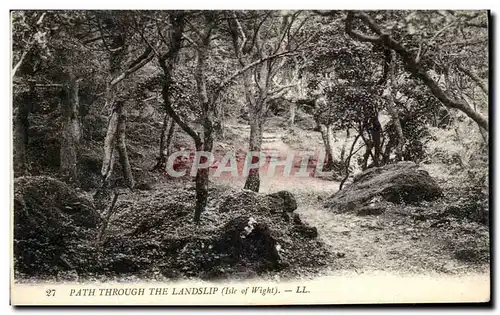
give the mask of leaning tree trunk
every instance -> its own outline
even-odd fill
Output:
[[[166,135],[168,128],[169,123],[171,123],[172,119],[169,119],[169,114],[165,113],[162,126],[160,135],[159,154],[156,165],[154,166],[153,170],[165,170],[166,165],[166,161],[167,159],[165,153],[165,141]]]
[[[320,130],[324,145],[325,149],[326,157],[326,163],[324,167],[324,171],[330,171],[332,170],[334,165],[333,152],[332,145],[333,141],[332,137],[333,131],[331,126],[319,123]]]
[[[104,151],[103,162],[101,170],[102,181],[101,186],[97,191],[94,197],[99,200],[104,200],[109,195],[110,179],[113,173],[116,153],[118,152],[120,163],[122,167],[123,176],[129,188],[133,188],[135,183],[133,178],[126,148],[125,133],[126,116],[123,101],[118,101],[114,104],[108,124],[107,133],[104,142]]]
[[[125,180],[127,187],[133,190],[135,183],[131,169],[130,163],[127,152],[126,143],[126,111],[122,102],[117,102],[116,108],[118,116],[118,121],[116,133],[117,144],[117,148],[120,164],[122,168],[123,176]]]
[[[116,103],[113,107],[110,118],[109,118],[107,131],[106,136],[104,140],[104,153],[102,166],[101,171],[102,181],[102,188],[105,189],[109,186],[109,181],[111,176],[113,172],[114,167],[116,143],[116,132],[118,125],[118,113],[116,107]]]
[[[447,91],[442,89],[423,65],[425,63],[419,63],[412,52],[406,47],[389,35],[384,32],[383,29],[372,20],[369,15],[363,12],[353,13],[355,12],[348,12],[345,27],[347,33],[352,37],[364,42],[372,42],[378,45],[382,44],[386,47],[396,52],[401,58],[407,70],[414,76],[422,81],[429,89],[434,96],[446,107],[456,109],[462,112],[477,123],[480,127],[487,131],[489,130],[489,123],[488,118],[477,112],[465,101],[456,99]],[[353,21],[357,14],[365,24],[366,23],[369,29],[375,33],[379,34],[379,36],[366,36],[365,34],[359,33],[353,30]]]
[[[250,132],[249,147],[249,151],[253,152],[258,156],[252,156],[251,163],[260,163],[260,156],[262,141],[263,129],[262,125],[262,121],[258,115],[252,114],[250,118]],[[259,168],[254,168],[249,170],[249,173],[245,182],[244,189],[253,190],[251,191],[259,192],[260,187],[260,183]]]
[[[63,177],[70,182],[78,182],[78,150],[81,137],[81,128],[79,116],[79,98],[78,94],[79,90],[79,81],[72,77],[69,81],[69,85],[65,87],[65,97],[61,103],[62,123],[61,131],[60,164],[60,170]]]
[[[108,189],[110,185],[109,181],[114,169],[114,163],[116,151],[118,152],[120,163],[122,167],[123,176],[128,187],[133,188],[134,182],[127,153],[125,139],[125,134],[126,114],[124,108],[124,101],[120,100],[116,100],[116,91],[117,85],[126,75],[126,72],[122,72],[122,66],[125,58],[126,46],[126,42],[124,36],[120,31],[116,31],[111,40],[111,47],[115,50],[110,53],[109,64],[110,71],[109,74],[109,81],[106,88],[106,106],[111,106],[111,115],[108,124],[108,128],[104,144],[104,154],[101,172],[102,178],[102,182],[101,189],[97,191],[105,196],[109,195]],[[121,47],[122,49],[114,49]],[[121,80],[116,79],[121,77]]]

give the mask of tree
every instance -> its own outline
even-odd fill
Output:
[[[13,70],[15,116],[15,134],[14,138],[15,168],[16,175],[27,171],[26,158],[26,147],[28,143],[29,113],[44,109],[47,103],[56,103],[60,113],[60,124],[58,130],[60,142],[59,166],[62,177],[70,182],[78,182],[79,173],[78,162],[80,140],[82,136],[80,116],[80,84],[83,77],[93,77],[92,66],[96,56],[92,51],[87,50],[76,35],[82,31],[81,21],[85,18],[85,12],[43,11],[33,11],[31,12],[13,12],[14,24],[13,34],[16,39],[14,54],[20,56]],[[18,45],[25,42],[24,46]],[[87,58],[90,62],[85,63]]]
[[[443,105],[461,111],[477,123],[482,128],[488,130],[488,119],[473,109],[466,101],[454,98],[449,92],[440,87],[437,82],[430,73],[429,68],[433,63],[432,59],[427,62],[421,62],[426,57],[420,48],[416,53],[412,52],[403,44],[387,31],[382,28],[370,15],[364,12],[348,12],[345,26],[347,34],[356,39],[365,42],[381,45],[395,51],[401,59],[404,64],[406,69],[413,75],[420,80],[428,87],[435,97],[439,99]],[[355,30],[352,23],[357,19],[361,20],[364,25],[376,35],[368,35]],[[451,25],[465,23],[476,17],[463,18],[459,15],[455,20],[445,26],[445,28]],[[444,28],[436,33],[433,38],[438,36],[439,32],[443,32]]]
[[[73,182],[78,181],[78,162],[79,146],[82,135],[79,111],[79,86],[81,79],[70,73],[67,83],[64,86],[64,97],[61,103],[61,109],[63,120],[61,130],[61,148],[60,152],[61,164],[61,170],[62,176]]]
[[[14,159],[13,164],[15,176],[24,175],[27,170],[27,166],[26,147],[28,143],[29,115],[32,109],[35,92],[35,82],[28,80],[36,74],[41,60],[41,56],[46,52],[46,38],[43,23],[47,13],[36,11],[27,12],[23,11],[14,11],[10,14],[12,19],[13,55],[14,66],[11,71],[11,76],[13,80],[14,89],[13,132],[13,152]]]
[[[263,126],[269,109],[270,102],[279,98],[297,84],[296,79],[288,79],[287,84],[278,84],[279,73],[290,66],[291,59],[285,57],[296,53],[300,45],[295,36],[304,23],[293,28],[301,12],[284,12],[274,17],[272,12],[267,12],[255,14],[251,14],[245,25],[241,23],[237,13],[233,12],[231,18],[227,20],[232,38],[234,51],[241,68],[245,68],[254,61],[265,60],[242,75],[242,79],[245,97],[248,106],[250,130],[249,149],[252,153],[252,164],[259,164],[262,141]],[[244,188],[258,192],[260,187],[259,168],[251,168],[247,177]],[[282,77],[287,76],[283,73]]]
[[[107,12],[97,14],[94,18],[99,32],[98,40],[106,49],[108,53],[109,63],[109,72],[105,95],[105,107],[110,109],[110,115],[106,137],[104,143],[104,153],[101,172],[102,178],[102,185],[97,195],[101,194],[105,195],[110,183],[108,183],[113,172],[116,152],[117,152],[122,170],[123,176],[128,187],[132,189],[135,184],[127,152],[125,131],[126,129],[126,117],[125,102],[117,97],[117,88],[120,83],[152,60],[154,56],[152,49],[142,44],[143,52],[126,65],[127,57],[130,59],[129,50],[130,52],[134,37],[138,37],[138,35],[131,26],[134,17],[133,13],[121,12],[111,14]]]
[[[195,161],[197,165],[195,178],[196,202],[194,217],[194,222],[199,222],[201,214],[206,207],[208,195],[209,171],[207,167],[202,167],[204,163],[209,163],[209,157],[201,152],[212,152],[215,138],[215,131],[220,122],[220,116],[218,104],[222,93],[240,76],[267,61],[288,53],[278,53],[258,59],[230,72],[231,69],[226,69],[225,78],[220,80],[216,75],[219,70],[211,63],[212,57],[211,52],[220,48],[224,41],[224,34],[221,28],[221,22],[226,19],[225,14],[207,11],[183,12],[170,12],[169,34],[161,39],[166,46],[166,53],[156,52],[160,66],[163,70],[162,89],[162,95],[166,111],[176,124],[192,138],[195,145],[196,154]],[[176,81],[172,79],[176,68],[176,57],[182,47],[181,42],[187,42],[190,48],[195,52],[196,58],[192,71],[196,89],[195,100],[196,105],[194,109],[202,130],[198,131],[180,112],[181,108],[174,108],[172,103],[173,83]],[[214,47],[215,40],[218,45]],[[190,29],[185,29],[188,24]]]

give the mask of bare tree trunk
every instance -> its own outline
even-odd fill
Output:
[[[103,196],[107,195],[106,192],[109,187],[109,181],[111,176],[113,172],[115,159],[116,149],[116,132],[118,125],[118,121],[119,119],[115,104],[108,122],[108,127],[106,136],[104,142],[104,153],[102,166],[101,171],[102,181],[100,189],[96,192],[96,196],[103,195]]]
[[[100,245],[102,241],[109,223],[111,216],[114,212],[116,210],[115,206],[118,199],[119,194],[115,191],[114,194],[113,199],[109,208],[99,228],[99,231],[97,235],[96,240],[97,244]]]
[[[107,190],[109,187],[109,180],[113,172],[116,151],[118,153],[119,160],[122,167],[123,176],[129,188],[134,188],[134,180],[131,171],[130,163],[127,155],[125,136],[126,114],[123,107],[124,105],[122,101],[117,101],[114,106],[109,120],[107,132],[104,145],[104,152],[103,165],[101,170],[102,182],[101,190]]]
[[[370,156],[374,157],[373,156],[372,152],[373,145],[371,140],[367,140],[365,141],[366,147],[366,149],[364,154],[363,157],[362,169],[363,171],[367,169],[368,167],[368,161]]]
[[[207,204],[208,196],[209,174],[209,170],[208,166],[203,168],[198,168],[197,171],[195,180],[196,202],[195,212],[194,217],[194,221],[198,224],[200,220],[201,214],[205,209]],[[212,152],[214,139],[213,136],[213,128],[212,121],[213,110],[206,113],[204,120],[204,135],[203,144],[200,143],[196,145],[196,150],[199,151]],[[204,157],[200,158],[200,163],[205,163]]]
[[[396,149],[396,160],[398,161],[402,161],[403,159],[404,134],[403,133],[399,117],[396,111],[392,106],[393,105],[389,105],[388,108],[390,114],[393,118],[394,128],[395,126],[397,136],[398,138]]]
[[[205,16],[207,27],[204,33],[202,42],[198,49],[197,64],[195,73],[195,77],[199,104],[203,112],[203,142],[196,143],[196,151],[203,150],[207,152],[212,152],[214,139],[213,136],[214,127],[213,123],[216,119],[216,112],[214,99],[210,100],[207,92],[206,69],[209,52],[210,38],[212,30],[215,25],[213,14],[207,13]],[[200,220],[201,214],[205,210],[208,197],[209,170],[206,166],[205,168],[198,168],[195,180],[196,196],[196,204],[194,216],[194,222],[198,224]]]
[[[345,168],[344,173],[344,177],[341,181],[339,187],[339,191],[342,190],[343,186],[348,178],[349,178],[349,174],[350,162],[353,155],[355,154],[354,149],[355,146],[357,142],[360,137],[359,133],[355,138],[352,144],[348,155],[344,164]]]
[[[127,152],[126,143],[126,112],[123,102],[120,101],[116,103],[116,109],[118,116],[118,122],[116,131],[117,147],[119,158],[120,163],[122,168],[123,176],[125,180],[127,187],[133,190],[135,183],[131,169],[130,163]]]
[[[214,104],[214,122],[213,127],[216,139],[223,139],[225,138],[224,131],[224,109],[222,104]]]
[[[389,94],[388,96],[387,109],[392,118],[398,139],[398,142],[396,148],[396,160],[400,162],[403,158],[403,148],[405,141],[399,116],[398,112],[395,105],[396,91],[396,83],[395,79],[394,66],[396,59],[395,52],[391,51],[392,56],[391,58],[391,62],[389,66],[390,76],[390,83],[388,82]]]
[[[176,127],[177,125],[173,119],[171,119],[171,122],[168,131],[165,146],[166,157],[170,156],[172,149],[172,145],[176,130]]]
[[[202,168],[198,169],[195,180],[196,202],[194,217],[194,222],[199,223],[201,217],[201,213],[205,210],[207,204],[208,196],[208,191],[209,177],[208,168]]]
[[[175,130],[176,125],[174,120],[166,113],[164,117],[163,123],[161,131],[159,149],[159,156],[156,164],[153,168],[153,170],[165,170],[168,157],[170,154],[171,144]]]
[[[323,140],[327,160],[324,169],[324,171],[330,171],[333,169],[334,163],[333,153],[332,146],[332,127],[324,124],[319,123],[321,135]]]
[[[121,105],[116,103],[115,94],[116,84],[113,82],[119,75],[124,57],[122,50],[110,52],[109,61],[109,75],[105,95],[105,108],[111,108],[111,113],[108,122],[108,126],[106,136],[104,142],[104,152],[101,170],[102,181],[101,186],[96,192],[94,197],[99,204],[98,207],[103,206],[102,202],[109,196],[110,179],[114,169],[117,138],[117,130],[119,122],[119,114],[118,109]],[[121,33],[117,32],[112,38],[111,43],[111,49],[122,47],[125,45],[125,40]]]
[[[65,96],[61,103],[62,122],[61,133],[60,161],[60,169],[62,176],[71,182],[78,182],[78,150],[81,137],[81,128],[79,116],[79,80],[73,77],[69,78],[69,85],[65,87],[66,91]]]
[[[196,204],[195,206],[194,221],[195,223],[199,223],[201,214],[205,209],[207,204],[208,196],[209,174],[209,168],[198,168],[195,179]],[[197,145],[196,152],[203,151],[203,145]],[[201,159],[201,164],[205,160]]]
[[[372,128],[371,132],[373,141],[373,145],[374,153],[372,157],[373,157],[373,165],[376,167],[380,166],[381,149],[381,145],[382,127],[379,121],[377,112],[376,112],[372,118]]]
[[[169,123],[173,120],[169,118],[169,114],[165,113],[161,130],[160,138],[159,151],[159,156],[157,160],[157,164],[154,166],[153,170],[165,170],[166,165],[165,146],[165,141],[166,135],[168,128]]]
[[[261,119],[255,113],[250,115],[250,130],[249,147],[249,151],[258,152],[258,156],[253,156],[251,163],[259,163],[262,141],[262,136],[263,132],[262,123]],[[260,187],[260,183],[259,168],[251,169],[250,170],[245,182],[244,189],[253,190],[251,191],[259,192]]]

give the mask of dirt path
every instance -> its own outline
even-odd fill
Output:
[[[268,164],[261,168],[261,182],[260,191],[264,193],[269,193],[281,190],[287,190],[306,195],[311,192],[316,193],[329,193],[338,189],[338,182],[326,181],[319,178],[311,177],[294,177],[293,174],[299,170],[301,159],[298,152],[295,151],[282,141],[283,134],[279,132],[263,131],[262,151],[268,156],[274,155],[278,156],[279,160],[284,161],[289,157],[293,157],[293,161],[294,166],[291,172],[291,176],[283,176],[284,173],[283,166],[277,166],[273,174],[268,173]],[[217,178],[213,178],[212,181],[231,185],[233,187],[243,187],[246,177],[242,176],[236,177],[222,176]],[[244,125],[232,126],[236,128],[243,134],[249,133],[249,127]],[[308,172],[313,172],[313,168],[308,168]]]

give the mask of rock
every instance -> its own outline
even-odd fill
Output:
[[[430,175],[426,171],[418,169],[418,166],[412,162],[399,162],[399,163],[378,167],[371,168],[354,177],[352,183],[333,195],[325,202],[324,206],[340,213],[345,212],[354,211],[370,204],[379,202],[383,200],[393,203],[411,203],[434,200],[442,196],[442,190]],[[370,212],[367,208],[362,212]],[[380,212],[380,209],[374,212]]]
[[[271,235],[271,231],[266,223],[256,221],[253,217],[247,216],[240,216],[226,223],[222,229],[221,236],[213,243],[213,250],[227,257],[226,263],[233,264],[242,261],[247,261],[260,264],[268,269],[275,269],[279,267],[280,257],[276,248],[277,244],[276,239]]]
[[[89,200],[79,194],[72,188],[59,180],[45,176],[29,176],[16,178],[14,182],[14,255],[16,262],[16,269],[24,273],[38,275],[55,273],[58,266],[65,268],[71,268],[78,265],[80,261],[75,255],[79,255],[83,250],[75,252],[72,247],[93,235],[100,221],[100,217]]]
[[[109,269],[118,274],[137,273],[140,269],[140,267],[135,260],[131,257],[123,255],[119,255],[121,256],[115,257],[112,261],[109,266]]]
[[[268,197],[276,199],[282,202],[283,204],[283,210],[286,212],[292,212],[297,209],[297,203],[295,198],[292,193],[291,193],[287,191],[281,191],[274,193],[266,195],[268,196]]]

